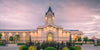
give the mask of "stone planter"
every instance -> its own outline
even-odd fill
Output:
[[[13,47],[18,45],[16,44],[7,44],[7,46],[13,46]]]

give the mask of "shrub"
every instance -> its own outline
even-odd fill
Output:
[[[100,43],[96,44],[98,45],[94,45],[96,46],[100,46]]]
[[[70,50],[81,50],[81,47],[79,46],[72,46],[71,45]]]
[[[74,43],[74,45],[82,45],[84,43]]]
[[[30,46],[28,50],[37,50],[37,47],[35,46]]]
[[[81,47],[80,46],[76,46],[75,49],[76,50],[81,50]]]
[[[28,50],[28,46],[24,46],[23,45],[22,50]]]
[[[23,50],[22,49],[24,46],[22,44],[20,47],[19,45],[19,50]]]
[[[10,36],[9,40],[12,41],[14,41],[14,37],[12,36]]]
[[[71,46],[70,49],[71,50],[75,50],[75,46]]]
[[[68,47],[65,47],[61,50],[69,50]]]
[[[0,43],[0,46],[5,46],[7,44],[4,44]]]
[[[46,50],[57,50],[53,47],[47,47]]]
[[[26,45],[26,43],[17,43],[17,45]]]

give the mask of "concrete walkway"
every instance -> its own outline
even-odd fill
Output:
[[[100,50],[100,46],[82,46],[82,50]],[[0,46],[0,50],[19,50],[19,46],[13,47],[4,46]]]
[[[100,50],[100,46],[82,46],[82,50]]]
[[[19,50],[19,46],[13,47],[4,46],[0,46],[0,50]]]

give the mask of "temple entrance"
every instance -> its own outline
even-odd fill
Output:
[[[47,37],[47,41],[50,42],[54,41],[53,40],[53,34],[52,33],[48,33]]]

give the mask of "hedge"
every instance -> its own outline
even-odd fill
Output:
[[[17,45],[26,45],[26,43],[17,43]]]
[[[57,50],[53,47],[47,47],[46,50]]]
[[[81,50],[81,47],[79,46],[72,46],[71,45],[70,50]]]
[[[4,44],[0,43],[0,46],[6,46],[6,44]]]
[[[84,43],[74,43],[74,45],[82,45]]]

